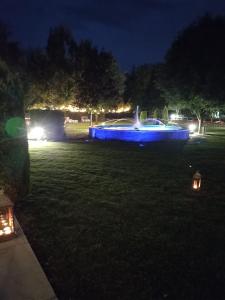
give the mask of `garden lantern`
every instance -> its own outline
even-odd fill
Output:
[[[14,236],[15,235],[14,220],[13,205],[9,198],[0,190],[0,241],[3,241]]]
[[[192,185],[192,189],[195,191],[199,191],[201,187],[201,173],[200,175],[199,171],[196,171],[194,175],[193,174]]]

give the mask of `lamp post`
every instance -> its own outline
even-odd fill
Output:
[[[4,241],[9,239],[15,236],[15,232],[14,219],[13,205],[9,198],[6,196],[2,190],[0,190],[0,241]]]
[[[193,174],[192,183],[192,189],[195,191],[200,191],[201,185],[201,179],[202,177],[200,173],[198,172],[200,171],[196,171],[194,175]]]

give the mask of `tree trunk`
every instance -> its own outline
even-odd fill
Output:
[[[169,119],[168,108],[169,107],[165,106],[162,112],[162,119],[166,122],[168,122]]]
[[[198,134],[202,133],[201,132],[202,123],[202,119],[200,114],[196,113],[196,114],[198,121]]]
[[[153,118],[156,119],[158,118],[158,110],[156,108],[153,113]]]

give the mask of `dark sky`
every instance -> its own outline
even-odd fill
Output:
[[[0,0],[0,19],[9,25],[16,39],[20,41],[23,46],[44,46],[46,43],[49,27],[61,24],[68,26],[72,31],[76,40],[88,38],[92,40],[94,45],[112,51],[115,56],[124,70],[128,69],[133,65],[137,65],[145,63],[153,63],[162,61],[167,49],[178,32],[198,17],[207,12],[213,13],[225,13],[225,0],[137,0],[133,1],[129,0],[72,0]]]

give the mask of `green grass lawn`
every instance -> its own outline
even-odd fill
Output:
[[[91,125],[88,123],[69,123],[65,125],[65,133],[68,138],[74,138],[74,137],[78,138],[82,138],[86,135],[88,134],[88,127]]]
[[[144,147],[127,143],[82,141],[63,143],[47,143],[40,146],[31,145],[30,149],[32,190],[30,195],[17,206],[17,216],[59,299],[90,300],[120,300],[197,299],[225,299],[225,172],[225,131],[213,132],[205,138],[191,140],[185,145],[178,143],[154,143]],[[198,168],[202,174],[203,178],[202,192],[198,193],[191,192],[191,177]]]

